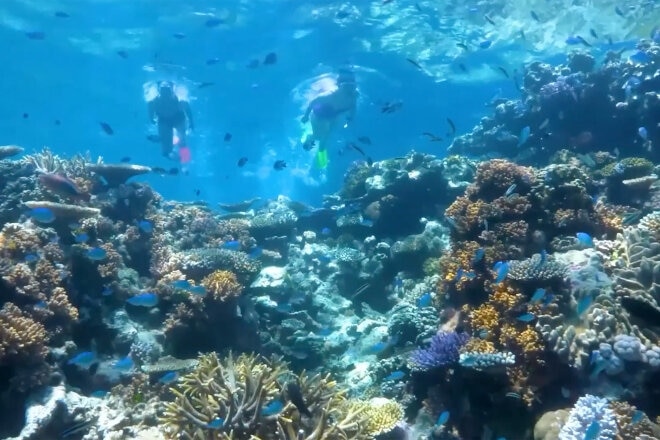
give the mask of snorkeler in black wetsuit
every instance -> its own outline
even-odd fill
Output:
[[[148,102],[149,117],[151,122],[158,125],[158,133],[162,149],[162,154],[166,157],[173,159],[173,130],[176,129],[179,140],[178,144],[180,148],[187,148],[186,129],[194,130],[194,127],[190,105],[187,101],[180,100],[174,92],[174,85],[169,81],[162,81],[158,87],[159,96]]]

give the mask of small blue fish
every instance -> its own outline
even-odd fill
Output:
[[[587,233],[583,232],[578,232],[577,234],[576,232],[576,237],[579,243],[590,247],[594,245],[592,237]]]
[[[293,306],[288,302],[281,302],[277,304],[276,309],[278,312],[283,313],[291,313],[293,310]]]
[[[102,296],[108,296],[112,295],[113,291],[112,290],[109,286],[104,286],[104,287],[101,293]]]
[[[638,134],[643,140],[647,140],[648,138],[648,132],[646,128],[642,126],[638,128]]]
[[[480,329],[477,333],[477,336],[481,339],[485,339],[487,338],[489,334],[488,330],[484,329]]]
[[[207,424],[207,428],[212,429],[220,429],[224,424],[224,419],[219,417],[212,420],[212,421]]]
[[[472,260],[472,263],[475,264],[479,263],[484,258],[485,254],[485,250],[482,248],[478,248],[475,252],[475,254]]]
[[[519,321],[523,322],[528,323],[532,321],[536,318],[534,314],[529,312],[521,315],[516,318]]]
[[[546,263],[548,255],[547,251],[544,249],[542,249],[540,253],[539,264],[538,262],[537,269],[540,268]]]
[[[521,398],[520,394],[515,392],[509,392],[505,394],[505,397],[507,397],[515,399],[520,400]]]
[[[146,292],[148,293],[142,293],[135,295],[132,297],[127,299],[126,302],[134,306],[144,307],[148,308],[156,306],[158,303],[158,296],[154,293]]]
[[[544,297],[546,293],[545,289],[541,288],[537,288],[530,300],[530,303],[535,304],[541,301]]]
[[[87,250],[86,255],[88,259],[95,261],[99,261],[104,260],[107,256],[107,251],[104,249],[100,247],[94,247]]]
[[[492,46],[492,41],[487,39],[482,41],[478,44],[481,49],[487,49]]]
[[[395,276],[393,283],[395,288],[398,289],[402,288],[403,286],[403,280],[401,277],[397,276]]]
[[[80,232],[74,236],[74,240],[76,243],[83,244],[87,242],[90,238],[88,234],[84,232]]]
[[[228,241],[224,243],[223,242],[222,248],[232,250],[238,250],[240,247],[240,242],[236,240],[231,240],[233,241]]]
[[[624,173],[626,168],[624,164],[622,162],[618,162],[614,167],[614,171],[618,174],[622,174]]]
[[[642,421],[645,415],[643,411],[639,410],[635,410],[632,415],[631,419],[631,423],[634,424],[636,424]]]
[[[90,395],[90,397],[99,398],[104,398],[108,393],[108,391],[104,390],[95,390],[97,391],[93,391]]]
[[[575,36],[569,36],[565,41],[566,44],[569,45],[577,45],[582,43],[581,39],[579,37]]]
[[[326,227],[325,227],[321,229],[321,234],[325,236],[329,236],[331,233],[331,232],[330,228]]]
[[[405,377],[405,373],[402,371],[398,370],[391,373],[383,379],[386,381],[394,381],[399,380]]]
[[[260,247],[255,247],[248,253],[248,257],[252,259],[256,259],[260,257],[263,253],[263,249]]]
[[[518,142],[517,147],[519,147],[525,144],[530,136],[531,130],[529,126],[526,126],[521,129],[518,139]]]
[[[461,268],[459,268],[455,276],[454,281],[456,282],[460,281],[463,276],[464,270]]]
[[[474,280],[472,279],[476,278],[476,273],[472,271],[468,271],[470,272],[464,272],[464,276],[465,276],[467,280]]]
[[[49,224],[55,221],[55,215],[51,209],[43,207],[37,207],[30,210],[28,214],[32,219],[39,223]]]
[[[151,234],[153,231],[153,224],[151,221],[147,220],[142,220],[138,222],[138,226],[140,230],[146,234]]]
[[[513,183],[510,187],[509,186],[505,192],[504,196],[507,197],[511,196],[513,194],[517,187],[517,184]]]
[[[202,285],[195,285],[197,286],[192,286],[188,289],[190,293],[191,293],[198,296],[205,296],[207,292],[207,289]]]
[[[159,382],[163,384],[169,384],[175,382],[178,378],[178,373],[173,371],[166,373],[158,379],[158,383]]]
[[[75,365],[82,368],[88,368],[92,365],[97,362],[96,356],[94,352],[88,351],[80,352],[67,362],[68,365]]]
[[[445,425],[448,421],[450,417],[450,412],[446,410],[439,415],[436,424],[437,427]]]
[[[376,343],[371,346],[367,348],[366,353],[369,354],[378,354],[385,350],[385,349],[389,347],[387,342],[381,342],[383,341]]]
[[[629,58],[630,60],[637,64],[646,64],[650,62],[651,61],[651,57],[646,52],[641,50],[636,50]]]
[[[262,408],[261,413],[264,416],[269,416],[277,414],[282,410],[284,405],[283,404],[281,400],[277,399],[270,402]]]
[[[428,292],[427,292],[417,299],[417,306],[420,308],[428,307],[431,304],[432,300],[432,295]]]
[[[579,300],[576,311],[578,316],[581,316],[585,311],[589,309],[593,301],[592,295],[588,295]]]
[[[48,308],[48,304],[44,301],[39,301],[33,306],[37,309],[46,309]]]
[[[502,261],[498,261],[493,265],[492,269],[496,271],[506,262]]]
[[[586,430],[584,440],[595,440],[599,437],[600,431],[600,425],[598,421],[593,421]]]
[[[504,262],[498,267],[497,271],[497,275],[495,280],[494,283],[497,284],[501,283],[507,277],[509,269],[509,263],[505,262]]]
[[[39,255],[35,253],[29,253],[31,254],[27,254],[24,259],[27,264],[28,262],[28,264],[37,262],[39,259]]]
[[[176,289],[181,289],[186,290],[190,288],[191,286],[190,282],[188,280],[182,279],[184,280],[177,280],[171,283],[171,286]]]
[[[113,369],[123,372],[129,371],[133,368],[134,364],[134,362],[129,355],[117,361],[113,364]]]

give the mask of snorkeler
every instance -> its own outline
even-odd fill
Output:
[[[323,169],[327,167],[328,161],[328,143],[340,116],[346,115],[345,124],[351,122],[355,115],[358,94],[355,75],[351,70],[339,69],[337,80],[337,89],[328,94],[319,96],[311,101],[301,121],[302,123],[311,122],[312,133],[304,140],[303,147],[308,151],[317,143],[318,149],[315,162],[318,168]]]
[[[181,100],[175,95],[173,82],[167,81],[161,81],[158,86],[158,96],[152,100],[148,102],[148,109],[150,121],[154,124],[158,123],[158,134],[162,149],[162,154],[166,157],[174,159],[173,148],[173,130],[176,129],[179,140],[178,144],[180,149],[187,151],[186,129],[194,130],[194,127],[190,105],[187,101]]]

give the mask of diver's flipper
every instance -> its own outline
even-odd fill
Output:
[[[316,167],[320,169],[326,169],[329,161],[328,158],[328,149],[322,150],[319,149],[315,157],[315,161]]]

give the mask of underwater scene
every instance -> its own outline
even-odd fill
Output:
[[[0,130],[0,439],[15,440],[660,440],[660,3],[656,0],[289,0],[4,0],[0,2],[1,75]]]

